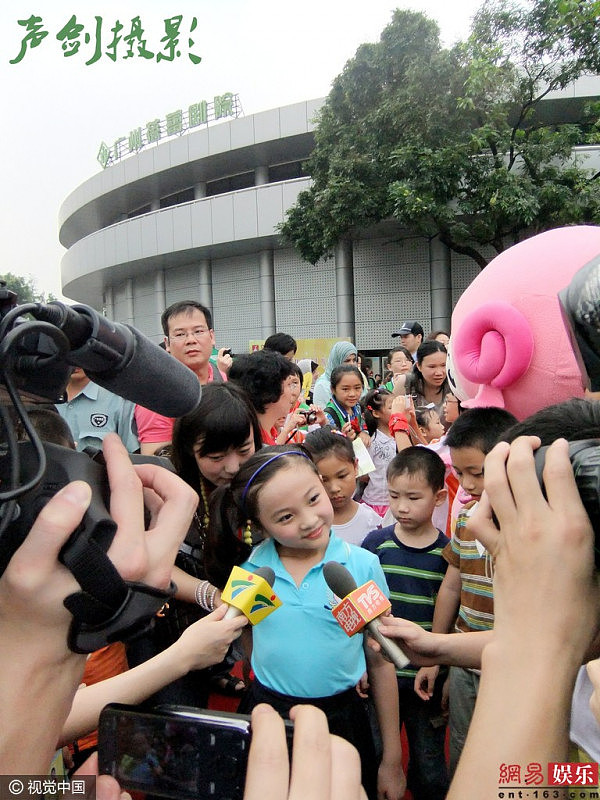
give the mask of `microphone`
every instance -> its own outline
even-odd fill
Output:
[[[323,573],[327,584],[337,597],[343,598],[341,603],[333,610],[334,616],[348,635],[352,635],[366,626],[369,633],[379,644],[383,653],[399,669],[405,668],[409,662],[408,658],[394,641],[384,636],[380,631],[379,615],[390,607],[389,601],[372,580],[358,588],[355,580],[349,571],[340,563],[331,560],[323,566]]]
[[[257,624],[281,605],[281,601],[272,590],[272,586],[275,580],[275,572],[269,567],[265,566],[257,568],[253,573],[239,567],[234,566],[221,596],[222,601],[230,605],[223,619],[231,619],[243,615],[247,617],[252,624]]]
[[[61,330],[68,340],[70,349],[64,357],[70,365],[81,367],[92,381],[122,397],[167,417],[180,417],[192,411],[198,404],[201,394],[201,387],[196,375],[188,368],[131,326],[110,321],[88,306],[82,304],[70,306],[54,301],[48,304],[39,304],[30,312],[37,319],[51,323]]]

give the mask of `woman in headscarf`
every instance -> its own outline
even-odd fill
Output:
[[[357,349],[352,343],[345,341],[341,341],[334,344],[329,354],[324,374],[318,378],[314,385],[313,392],[313,403],[323,408],[328,402],[331,396],[331,387],[330,380],[332,371],[337,367],[344,363],[353,364],[357,364]]]

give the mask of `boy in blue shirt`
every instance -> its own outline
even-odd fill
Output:
[[[431,631],[436,596],[448,565],[441,554],[449,539],[432,524],[433,511],[446,500],[445,464],[436,453],[426,448],[410,447],[400,452],[390,463],[387,473],[391,512],[396,520],[395,524],[369,533],[361,546],[378,556],[389,587],[393,614],[414,622]],[[409,761],[407,784],[415,800],[443,800],[448,789],[449,781],[444,749],[446,726],[441,710],[441,681],[437,683],[438,691],[427,701],[418,697],[413,688],[417,668],[409,664],[405,669],[397,671],[400,714],[400,724],[405,726],[409,747]]]

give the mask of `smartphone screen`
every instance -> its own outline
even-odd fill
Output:
[[[122,789],[135,791],[176,800],[242,800],[251,734],[249,716],[182,707],[166,707],[162,710],[142,711],[133,707],[114,704],[106,707],[101,714],[99,726],[99,774],[110,774],[117,779]],[[292,726],[288,724],[288,744],[291,744]]]

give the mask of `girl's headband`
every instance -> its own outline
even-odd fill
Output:
[[[242,508],[246,514],[246,508],[245,503],[247,495],[252,483],[259,473],[268,465],[280,457],[291,455],[298,455],[312,461],[311,457],[307,454],[298,450],[291,450],[278,453],[270,457],[257,468],[252,474],[248,480],[242,493],[241,502]]]

